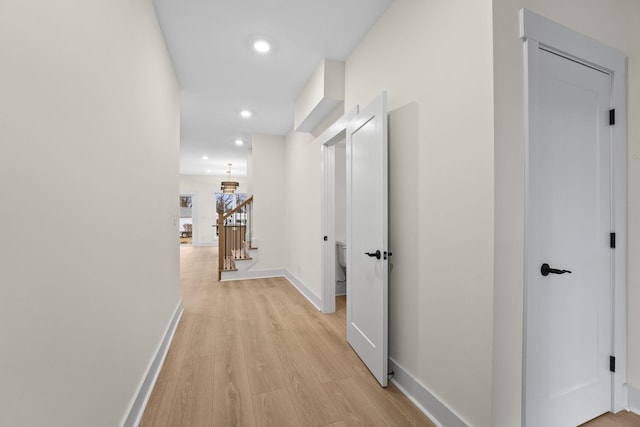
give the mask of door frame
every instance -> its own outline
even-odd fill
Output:
[[[336,245],[335,226],[335,144],[346,138],[347,124],[358,114],[359,108],[357,104],[353,109],[343,115],[326,130],[315,139],[321,146],[321,246],[322,262],[321,275],[321,309],[323,313],[335,313]]]
[[[626,178],[627,156],[626,113],[626,55],[621,52],[526,9],[521,9],[519,14],[520,22],[520,36],[524,43],[525,133],[525,215],[528,215],[529,185],[529,145],[536,131],[531,124],[538,120],[536,111],[534,107],[539,87],[538,65],[541,46],[551,49],[570,59],[594,68],[608,72],[611,76],[611,104],[616,111],[615,125],[610,126],[611,144],[611,162],[612,232],[616,232],[616,248],[611,251],[612,273],[612,338],[611,353],[616,359],[616,371],[612,376],[612,390],[610,410],[615,413],[627,407],[626,372],[626,254],[627,250],[626,209]],[[524,309],[522,389],[522,422],[525,426],[526,400],[526,369],[527,313]],[[528,259],[527,240],[528,232],[525,225],[524,263],[526,272]],[[524,278],[524,308],[527,304],[527,278],[525,273]]]

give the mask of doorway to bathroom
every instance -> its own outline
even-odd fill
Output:
[[[345,305],[347,289],[347,241],[346,218],[347,214],[346,187],[346,139],[345,132],[341,132],[322,146],[323,164],[323,225],[324,238],[323,263],[324,271],[323,286],[322,311],[326,313],[332,313],[336,311],[336,301]]]
[[[322,156],[322,231],[323,235],[322,266],[322,303],[321,310],[325,313],[334,313],[336,309],[336,300],[345,305],[347,288],[347,232],[346,220],[347,214],[346,175],[346,125],[352,116],[356,114],[355,110],[346,115],[333,125],[334,130],[320,136]]]
[[[347,255],[347,250],[346,217],[347,213],[346,202],[346,139],[342,139],[333,146],[335,163],[334,172],[335,176],[334,203],[334,219],[335,228],[334,232],[336,243],[336,297],[346,297],[347,275],[346,277]]]
[[[334,182],[333,194],[334,202],[333,206],[334,228],[333,234],[335,237],[335,303],[336,311],[346,313],[347,295],[347,232],[346,228],[347,214],[346,176],[347,176],[346,170],[347,166],[346,161],[346,138],[342,138],[332,146],[327,148],[333,151],[334,165],[333,173],[334,177],[333,184]],[[346,329],[346,322],[344,326]]]
[[[323,177],[322,188],[323,208],[322,212],[323,234],[323,262],[322,311],[327,314],[337,312],[346,313],[347,301],[347,253],[348,249],[347,240],[347,186],[346,179],[347,175],[346,154],[346,131],[341,131],[322,145]],[[346,331],[346,318],[343,327]]]

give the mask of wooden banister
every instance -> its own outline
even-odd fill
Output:
[[[220,280],[223,271],[231,271],[235,270],[235,260],[246,259],[250,259],[247,252],[250,245],[247,241],[247,231],[252,235],[252,208],[253,196],[250,196],[243,202],[228,212],[219,212],[217,220],[218,238],[218,280]],[[245,215],[237,221],[234,215],[238,213]]]
[[[248,204],[253,202],[253,196],[251,196],[248,198],[243,202],[227,213],[221,214],[223,215],[223,219],[225,219],[231,216],[232,214],[240,212],[242,208],[243,208]]]

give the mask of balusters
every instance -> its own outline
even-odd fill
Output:
[[[251,246],[251,239],[253,235],[252,207],[253,195],[242,203],[227,213],[222,212],[218,214],[219,254],[219,259],[218,266],[220,279],[222,271],[236,270],[235,260],[249,258],[248,254],[248,250]]]

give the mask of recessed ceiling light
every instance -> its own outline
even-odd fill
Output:
[[[242,110],[240,113],[241,116],[245,118],[250,118],[252,115],[251,111],[247,110]]]
[[[254,41],[253,46],[254,50],[259,53],[267,53],[271,50],[271,46],[266,40],[262,39],[258,39]]]
[[[207,160],[208,158],[208,156],[207,155],[203,155],[202,158],[203,160]]]
[[[233,142],[235,142],[235,144],[239,146],[243,145],[244,141],[243,143],[243,140],[239,139],[237,139]]]
[[[206,172],[208,174],[212,173],[211,172],[211,169],[207,169]]]

